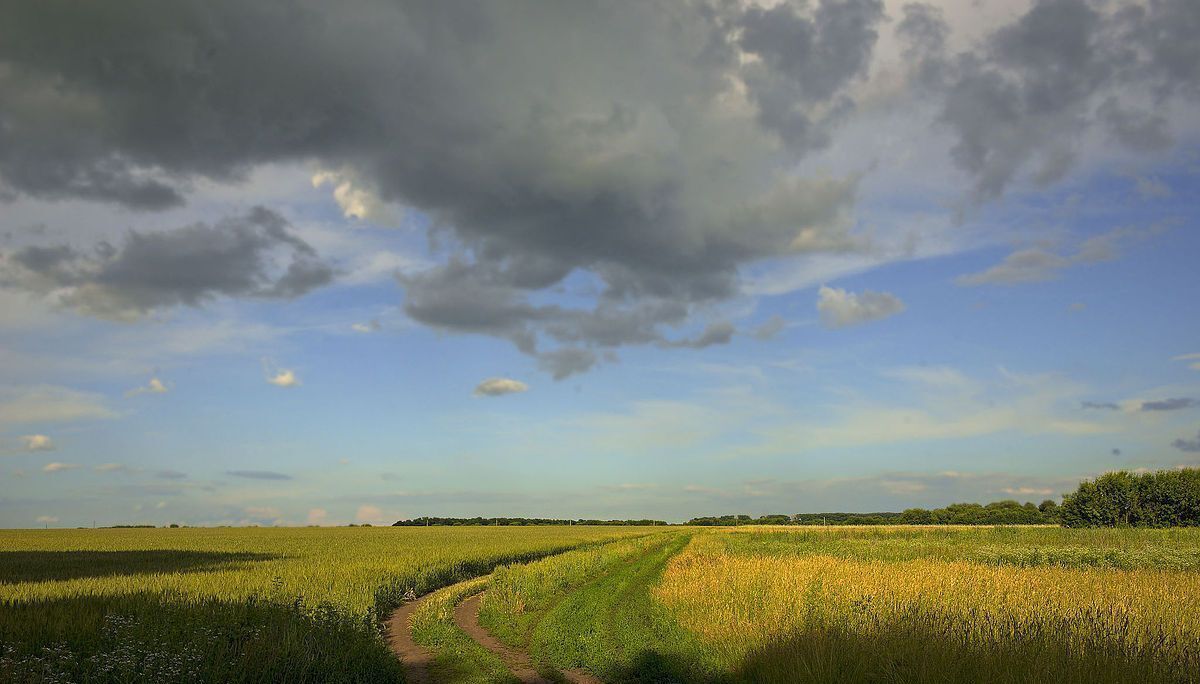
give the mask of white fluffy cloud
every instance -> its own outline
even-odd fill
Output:
[[[529,387],[526,383],[516,380],[507,378],[496,377],[485,380],[478,385],[474,391],[474,396],[497,396],[516,393],[520,393],[528,391]]]
[[[53,473],[76,469],[81,467],[77,464],[58,462],[49,462],[42,469],[44,472]]]
[[[817,307],[823,326],[830,328],[842,328],[889,317],[905,310],[905,304],[893,294],[866,290],[859,294],[853,293],[843,289],[822,286],[818,293]]]

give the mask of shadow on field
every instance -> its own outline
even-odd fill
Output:
[[[61,599],[0,600],[0,681],[27,684],[74,682],[125,684],[130,682],[179,683],[236,683],[295,682],[320,683],[403,682],[403,669],[381,641],[374,621],[328,607],[302,608],[296,603],[278,602],[256,597],[240,601],[191,598],[187,599],[142,592],[132,594]]]
[[[896,625],[866,635],[833,628],[810,630],[781,638],[754,652],[743,661],[732,681],[773,683],[816,682],[828,683],[887,682],[937,683],[952,682],[986,682],[1007,684],[1054,683],[1096,684],[1110,682],[1158,683],[1196,681],[1191,665],[1162,651],[1136,644],[1128,633],[1118,629],[1106,635],[1097,634],[1071,643],[1060,631],[1031,632],[1005,643],[968,643],[947,635],[944,631],[911,625]]]
[[[110,576],[164,573],[200,572],[235,568],[249,563],[269,560],[279,557],[269,554],[189,551],[177,550],[136,550],[132,551],[0,551],[0,584],[53,580],[64,580]]]
[[[1146,684],[1200,682],[1200,655],[1186,646],[1176,650],[1165,644],[1138,644],[1128,631],[1118,628],[1106,634],[1096,631],[1091,637],[1070,641],[1063,636],[1065,625],[1056,630],[1047,621],[1042,630],[1005,643],[966,643],[938,629],[908,624],[892,625],[868,635],[835,628],[813,629],[782,637],[751,653],[731,673],[717,672],[682,656],[645,649],[624,666],[601,674],[606,682],[650,684],[687,683],[710,684],[750,683],[781,684],[810,683],[834,684],[881,683],[924,683],[983,682],[1007,684],[1089,684],[1138,682]]]

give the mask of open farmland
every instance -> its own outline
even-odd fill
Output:
[[[645,533],[637,528],[601,527],[468,528],[126,529],[0,532],[0,681],[26,682],[121,681],[400,681],[400,666],[384,647],[377,625],[383,613],[401,603],[406,594],[419,594],[486,572],[500,563],[525,561],[596,541]]]
[[[0,533],[0,681],[41,682],[326,682],[678,681],[683,682],[1192,682],[1200,669],[1200,530],[1016,528],[1012,527],[641,528],[579,527],[366,528],[8,531]],[[426,594],[395,627],[428,659],[419,669],[386,648],[382,625],[393,608]]]

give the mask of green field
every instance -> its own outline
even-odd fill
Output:
[[[435,682],[512,682],[504,663],[455,626],[451,618],[455,603],[484,590],[479,623],[508,645],[523,650],[551,680],[574,669],[607,681],[786,682],[1200,682],[1200,530],[923,527],[829,527],[825,528],[404,528],[15,531],[0,532],[0,681],[122,681],[403,681],[406,673],[382,643],[379,621],[405,597],[441,589],[413,616],[412,638],[433,650]]]

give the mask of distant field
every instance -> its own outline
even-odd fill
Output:
[[[418,594],[480,574],[501,563],[524,561],[596,541],[646,533],[648,529],[613,527],[476,527],[470,528],[121,529],[0,531],[0,681],[26,682],[115,681],[399,681],[399,667],[383,645],[376,628],[380,613],[399,604],[407,591]]]
[[[609,682],[1200,682],[1200,529],[1099,529],[860,526],[817,528],[600,528],[566,527],[493,528],[132,530],[0,532],[0,681],[47,682],[404,681],[404,671],[381,643],[378,618],[409,593],[422,594],[475,576],[492,575],[453,586],[422,605],[411,623],[413,640],[435,651],[432,675],[436,682],[512,682],[504,664],[453,623],[454,604],[484,589],[478,624],[527,655],[549,676],[582,671]]]

